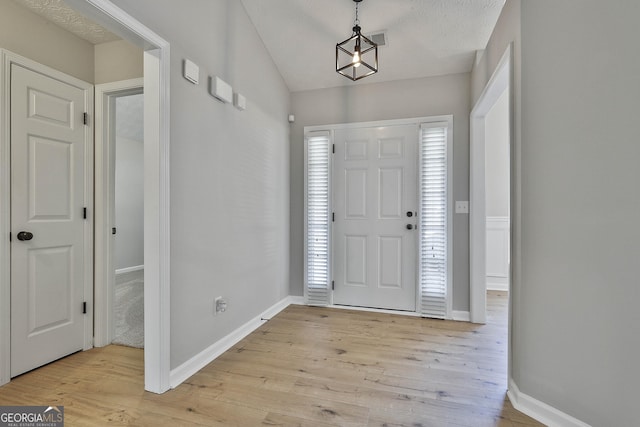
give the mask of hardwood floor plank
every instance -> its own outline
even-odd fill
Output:
[[[161,395],[144,392],[143,350],[112,345],[78,353],[16,378],[0,389],[0,405],[64,405],[67,426],[131,425],[136,426],[295,426],[518,427],[532,427],[540,424],[514,409],[506,397],[507,379],[507,293],[488,293],[488,323],[484,325],[330,308],[290,306],[175,389]]]

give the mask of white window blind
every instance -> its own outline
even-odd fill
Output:
[[[330,279],[329,263],[330,199],[329,165],[330,139],[329,132],[312,132],[307,135],[306,142],[306,170],[305,193],[306,197],[305,206],[306,211],[305,238],[306,243],[305,264],[305,295],[306,303],[310,305],[328,305],[330,297],[329,283]]]
[[[443,318],[447,317],[447,223],[448,219],[447,210],[447,137],[448,127],[446,123],[430,123],[421,125],[420,140],[420,217],[419,274],[421,309],[421,313],[424,317]]]

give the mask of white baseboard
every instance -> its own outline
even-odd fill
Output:
[[[139,266],[125,267],[127,268],[117,269],[115,270],[115,274],[118,275],[144,270],[144,265],[137,265]]]
[[[470,322],[470,312],[468,311],[454,311],[456,310],[452,311],[452,320],[459,321]]]
[[[394,310],[380,309],[365,307],[334,305],[330,305],[327,307],[332,308],[348,310],[361,311],[408,316],[415,317],[420,317],[423,315],[419,312],[414,312]],[[470,313],[467,311],[453,311],[450,320],[469,322],[470,320]],[[304,305],[305,303],[304,297],[296,297],[290,296],[292,304]]]
[[[401,315],[405,316],[420,317],[422,313],[416,312],[396,310],[382,309],[367,307],[363,307],[343,305],[330,305],[326,307],[345,310],[360,311],[388,314]]]
[[[590,427],[589,425],[549,405],[521,392],[511,377],[509,380],[509,389],[507,393],[508,397],[515,409],[525,414],[550,427]]]
[[[302,296],[289,296],[288,299],[289,297],[290,304],[297,305],[305,305],[305,298]]]
[[[298,299],[303,297],[292,297],[288,296],[277,303],[235,330],[176,368],[171,370],[170,375],[170,387],[174,388],[196,373],[263,324],[266,319],[270,319],[291,304],[298,304]]]
[[[487,276],[486,286],[487,290],[496,291],[502,291],[509,292],[509,285],[508,278],[498,277]]]
[[[131,267],[115,270],[115,284],[118,285],[125,284],[134,281],[140,280],[144,280],[144,265]]]

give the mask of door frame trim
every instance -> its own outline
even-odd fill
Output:
[[[145,390],[161,394],[170,389],[170,193],[170,65],[170,44],[126,12],[107,0],[67,0],[67,4],[75,10],[142,49],[144,53],[144,76],[145,98],[144,104],[145,164],[144,178],[145,196],[144,204],[150,208],[144,212],[145,230],[145,287],[144,292],[145,338],[144,364],[145,378]],[[5,214],[0,220],[0,274],[0,342],[4,343],[9,334],[5,326],[8,291],[2,286],[6,279],[5,258],[9,255],[8,240],[8,229],[5,224]],[[0,179],[0,214],[6,207],[6,202],[3,198],[6,184],[3,160],[9,150],[0,142]],[[7,347],[2,344],[0,352],[0,386],[10,380],[10,373]],[[8,111],[0,111],[0,138],[6,138],[8,131],[2,122],[7,117]],[[0,80],[2,92],[6,91],[6,83]],[[0,103],[0,109],[7,109]]]
[[[505,90],[510,90],[509,99],[509,113],[510,187],[511,207],[510,236],[513,236],[513,216],[515,212],[513,208],[514,192],[514,160],[513,156],[514,150],[513,94],[514,88],[512,79],[513,71],[513,44],[509,44],[501,59],[470,114],[470,201],[469,224],[470,266],[470,314],[471,322],[482,324],[486,323],[486,230],[485,147],[485,122],[486,116]],[[512,283],[512,268],[514,260],[513,255],[513,240],[510,247],[511,253],[511,263],[509,271],[509,283]]]
[[[374,121],[321,125],[305,126],[303,132],[305,140],[309,132],[328,131],[330,135],[330,142],[334,143],[334,130],[366,128],[384,126],[392,126],[415,125],[419,128],[421,124],[441,122],[447,123],[450,130],[447,141],[447,148],[449,153],[447,157],[447,190],[449,198],[448,202],[451,206],[453,198],[453,114],[447,115],[429,116],[400,119],[394,119]],[[447,214],[447,286],[446,319],[455,320],[460,320],[453,309],[453,209],[450,205]],[[415,311],[386,310],[382,309],[336,305],[333,304],[333,291],[330,289],[329,307],[359,309],[367,311],[388,312],[413,316],[422,313],[419,306],[420,292],[417,274],[415,298],[416,306]],[[332,271],[333,257],[333,246],[330,250],[330,268]],[[330,183],[330,205],[332,205],[333,187]],[[330,176],[333,172],[332,163],[330,159]],[[417,243],[416,243],[416,272],[417,268]],[[333,224],[329,233],[333,234]],[[306,174],[306,160],[305,162],[305,176]],[[305,216],[306,214],[306,200],[305,202]],[[307,252],[305,243],[305,257]]]
[[[144,348],[145,390],[161,394],[170,389],[170,181],[170,44],[164,39],[122,9],[107,0],[67,0],[67,4],[78,12],[140,48],[144,51],[144,204],[144,255],[145,275],[144,298]]]
[[[114,252],[113,241],[111,229],[114,225],[114,206],[112,196],[115,190],[112,186],[112,178],[115,168],[113,129],[114,119],[110,103],[118,97],[139,94],[143,92],[144,78],[134,79],[95,85],[95,230],[94,301],[95,307],[94,346],[99,347],[109,345],[115,337],[113,313],[115,277]]]
[[[69,75],[4,49],[0,49],[0,98],[2,102],[0,106],[0,167],[2,171],[0,189],[0,236],[2,236],[0,246],[0,304],[0,385],[9,382],[11,375],[11,260],[11,244],[9,240],[11,229],[11,164],[10,149],[11,137],[10,133],[11,113],[10,93],[11,83],[11,65],[15,64],[38,73],[84,90],[84,111],[93,117],[94,100],[93,85]],[[89,120],[88,126],[84,126],[85,153],[84,178],[84,198],[89,214],[83,224],[83,245],[85,253],[83,269],[84,299],[87,303],[87,312],[83,320],[83,349],[87,350],[93,347],[93,214],[93,121]]]

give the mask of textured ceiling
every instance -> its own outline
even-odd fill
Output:
[[[384,30],[387,38],[387,45],[379,49],[379,72],[359,82],[368,83],[468,72],[471,70],[476,51],[485,48],[506,0],[363,0],[359,7],[360,24],[365,35]],[[241,0],[253,23],[290,89],[296,91],[350,85],[355,83],[335,73],[335,44],[349,37],[355,16],[355,3],[350,0]]]
[[[379,48],[379,73],[355,83],[335,73],[335,44],[350,36],[355,16],[353,0],[241,0],[259,34],[290,90],[296,91],[469,72],[472,66],[476,51],[484,49],[506,0],[365,0],[360,3],[360,24],[365,35],[385,31],[387,45]],[[97,44],[120,39],[115,35],[76,13],[61,0],[13,0],[18,3],[93,44]]]
[[[119,37],[80,15],[72,9],[62,0],[13,0],[18,4],[27,8],[57,25],[94,45],[121,39]]]

